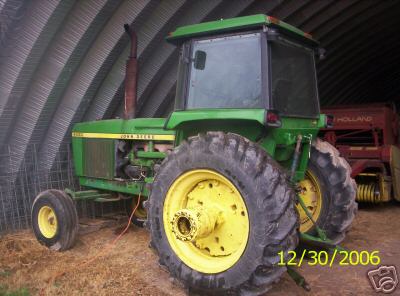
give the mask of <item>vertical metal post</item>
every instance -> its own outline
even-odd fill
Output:
[[[294,182],[296,170],[297,170],[299,159],[300,158],[302,135],[298,134],[297,138],[294,155],[293,156],[292,164],[290,174],[290,181],[293,182]]]

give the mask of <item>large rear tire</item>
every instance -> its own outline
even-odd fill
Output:
[[[332,240],[337,244],[343,241],[346,233],[349,229],[357,212],[356,193],[356,183],[351,177],[351,168],[345,159],[339,156],[338,150],[333,146],[327,142],[317,139],[312,145],[310,158],[305,180],[299,182],[301,191],[300,196],[302,196],[309,211],[319,227],[326,231],[327,237]],[[315,227],[298,204],[298,209],[300,213],[300,231],[306,233],[316,235]]]
[[[172,276],[181,282],[188,290],[203,294],[225,294],[229,292],[242,295],[259,295],[266,292],[281,276],[286,270],[286,266],[279,266],[279,251],[287,252],[295,249],[298,243],[298,214],[295,208],[295,199],[294,192],[287,182],[286,176],[275,161],[259,146],[238,135],[219,132],[209,132],[189,139],[173,150],[163,162],[156,175],[149,201],[149,223],[151,234],[151,244],[158,254],[160,264],[166,267]],[[190,228],[195,219],[209,222],[201,237],[193,239],[198,228]],[[220,212],[213,218],[216,208]],[[216,227],[211,230],[214,221]]]

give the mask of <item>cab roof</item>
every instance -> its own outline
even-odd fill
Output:
[[[256,15],[246,16],[207,22],[179,27],[168,35],[166,39],[172,43],[180,43],[187,39],[194,37],[208,36],[223,33],[260,28],[265,26],[278,28],[280,31],[301,37],[307,41],[312,43],[318,46],[318,42],[312,38],[310,34],[304,32],[297,28],[274,17],[262,14],[258,14]]]

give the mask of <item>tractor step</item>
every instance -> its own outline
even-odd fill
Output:
[[[122,200],[118,197],[115,196],[118,196],[112,193],[106,193],[101,191],[95,190],[75,191],[74,191],[70,189],[65,189],[65,192],[74,200],[92,200],[98,202],[112,202]]]
[[[99,198],[99,196],[95,198],[94,199],[95,202],[111,202],[118,201],[122,200],[120,198],[116,198],[109,194],[104,194],[104,196],[100,196]]]

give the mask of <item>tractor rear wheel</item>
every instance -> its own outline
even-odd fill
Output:
[[[326,231],[327,237],[332,240],[337,244],[343,241],[346,233],[349,229],[357,211],[357,204],[355,200],[356,194],[356,183],[351,177],[351,168],[345,159],[340,157],[337,149],[327,142],[317,139],[312,145],[308,169],[306,173],[305,179],[299,182],[300,194],[308,210],[319,227]],[[299,204],[298,208],[300,215],[300,232],[316,235],[315,226],[307,216]]]
[[[35,199],[32,206],[32,211],[31,215],[32,219],[32,227],[37,240],[42,244],[56,251],[64,251],[72,247],[75,241],[79,228],[77,211],[72,200],[65,192],[57,190],[47,190],[40,193]]]
[[[152,244],[159,256],[159,262],[169,270],[170,274],[191,291],[204,295],[212,291],[213,295],[230,293],[259,295],[267,291],[273,283],[277,281],[286,270],[286,266],[279,266],[279,252],[287,252],[295,249],[298,243],[298,214],[295,208],[295,196],[278,164],[259,146],[238,135],[219,132],[211,132],[188,139],[172,151],[162,163],[156,175],[149,201],[149,222]]]

